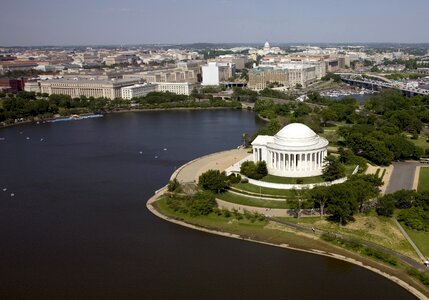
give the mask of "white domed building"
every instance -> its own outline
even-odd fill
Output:
[[[304,177],[317,176],[322,174],[324,160],[327,155],[328,140],[318,135],[306,125],[299,123],[293,123],[286,126],[282,129],[274,136],[266,136],[260,135],[252,142],[253,154],[253,162],[266,161],[269,174],[277,176],[288,177]]]

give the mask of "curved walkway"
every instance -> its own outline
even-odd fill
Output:
[[[196,159],[186,164],[181,167],[172,175],[171,179],[176,178],[180,182],[184,183],[191,182],[197,182],[200,175],[205,172],[211,169],[222,171],[226,170],[230,166],[234,164],[248,156],[247,149],[240,148],[238,149],[229,150],[207,155]]]

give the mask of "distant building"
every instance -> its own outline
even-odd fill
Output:
[[[87,79],[73,78],[75,79],[56,79],[41,81],[41,92],[49,94],[59,94],[68,95],[73,98],[82,96],[98,98],[105,98],[113,100],[113,99],[122,97],[121,88],[126,86],[130,86],[141,82],[140,79],[113,79],[109,80]]]
[[[39,81],[35,80],[32,80],[25,82],[24,91],[28,92],[32,92],[39,93],[41,92],[40,83]]]
[[[0,74],[4,74],[8,71],[18,71],[16,70],[22,71],[29,70],[34,68],[38,66],[39,65],[35,62],[29,61],[19,61],[15,60],[17,61],[1,61],[0,64]]]
[[[270,84],[274,84],[288,88],[294,88],[298,83],[301,87],[305,87],[309,84],[317,80],[316,66],[303,64],[299,65],[295,64],[286,64],[279,66],[264,66],[252,69],[249,73],[249,77],[248,88],[254,90],[259,91],[267,88]]]
[[[164,82],[166,83],[158,83],[156,84],[157,88],[157,91],[162,92],[169,92],[181,95],[190,95],[193,90],[193,89],[197,89],[199,86],[199,84],[191,83],[170,83]]]
[[[0,90],[1,92],[12,93],[16,93],[19,91],[23,91],[24,89],[25,81],[23,78],[19,79],[4,78],[0,78]]]
[[[132,86],[130,86],[122,87],[121,90],[122,98],[128,100],[130,100],[134,98],[146,96],[148,93],[153,92],[157,90],[157,86],[153,84],[149,84],[145,83],[146,84],[136,84]]]
[[[209,86],[215,86],[220,84],[220,82],[225,81],[231,77],[235,74],[235,64],[230,63],[208,62],[208,64],[202,67],[202,85]]]

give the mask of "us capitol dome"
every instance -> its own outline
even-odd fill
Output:
[[[268,169],[268,173],[276,176],[289,177],[304,177],[317,176],[322,174],[324,160],[327,155],[327,149],[329,142],[324,138],[318,135],[306,125],[299,123],[291,123],[283,128],[274,136],[268,136],[260,135],[252,142],[253,154],[253,160],[256,164],[259,161],[265,161]]]

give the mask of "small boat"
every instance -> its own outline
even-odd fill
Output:
[[[167,148],[162,149],[165,151],[167,151]]]
[[[11,193],[10,196],[13,197],[16,195],[13,193]]]
[[[7,191],[7,188],[3,188],[3,190],[2,188],[3,192]]]
[[[30,140],[30,137],[26,137],[26,140]]]

